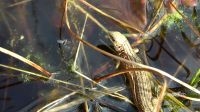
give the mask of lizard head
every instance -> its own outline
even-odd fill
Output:
[[[111,31],[110,33],[111,41],[116,44],[121,45],[122,45],[127,41],[128,41],[126,37],[122,34],[119,32],[115,31]]]

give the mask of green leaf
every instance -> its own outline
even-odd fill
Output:
[[[190,82],[189,83],[191,86],[196,87],[197,87],[199,82],[200,82],[200,69],[198,69],[194,76],[192,78]]]

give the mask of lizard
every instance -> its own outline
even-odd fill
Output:
[[[133,101],[139,112],[153,112],[156,103],[156,99],[157,98],[153,97],[152,86],[153,78],[152,80],[152,75],[150,72],[144,71],[134,71],[126,73],[126,76],[129,83],[131,92],[132,94]],[[142,61],[138,55],[133,50],[129,42],[125,36],[119,32],[115,31],[110,31],[112,32],[109,32],[111,40],[117,53],[117,55],[128,60],[130,60],[138,63],[142,63]],[[124,69],[140,67],[133,64],[121,63]]]

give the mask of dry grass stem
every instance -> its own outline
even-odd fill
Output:
[[[166,77],[167,77],[180,84],[194,92],[198,94],[200,94],[200,91],[197,89],[178,79],[169,74],[168,73],[154,67],[149,66],[142,64],[131,61],[120,57],[112,54],[100,49],[93,45],[82,39],[77,35],[71,31],[70,30],[71,35],[76,39],[80,41],[86,45],[92,48],[97,51],[98,51],[103,54],[108,56],[117,60],[119,60],[123,62],[136,65],[144,69],[149,70],[150,70],[159,74],[161,74]]]
[[[4,48],[0,47],[0,52],[1,52],[5,54],[9,55],[25,63],[33,67],[38,70],[44,74],[48,77],[52,76],[51,75],[51,73],[50,73],[46,70],[40,66],[33,62],[15,53]]]
[[[21,1],[10,5],[7,7],[12,7],[24,4],[33,0],[23,0]]]
[[[130,28],[139,32],[139,33],[143,33],[144,32],[135,27],[133,27],[126,23],[117,19],[110,15],[102,11],[96,7],[87,2],[88,1],[82,0],[78,0],[87,6],[94,10],[100,14],[102,14],[102,15],[111,19],[114,21],[115,21],[125,27]]]
[[[178,10],[174,4],[170,3],[171,6],[182,16],[184,20],[191,29],[197,36],[199,38],[200,38],[200,34],[196,27],[192,24],[188,18]]]

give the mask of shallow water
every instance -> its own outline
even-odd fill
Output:
[[[116,68],[116,61],[84,45],[81,45],[76,58],[76,50],[78,47],[78,43],[67,33],[66,26],[61,23],[63,13],[62,0],[57,1],[55,0],[34,0],[17,5],[13,5],[17,2],[14,0],[9,1],[3,0],[0,3],[0,43],[1,47],[8,49],[25,57],[40,65],[50,72],[56,74],[55,78],[65,81],[74,82],[72,83],[80,84],[78,75],[70,71],[75,58],[77,61],[76,65],[77,71],[91,78],[102,76],[114,72]],[[4,68],[0,68],[0,104],[1,105],[0,111],[4,112],[23,111],[34,111],[51,101],[69,93],[70,93],[69,88],[77,90],[64,84],[59,84],[42,80],[38,78],[25,75],[23,73]],[[147,57],[150,65],[165,71],[184,81],[189,81],[192,76],[200,68],[200,60],[197,46],[192,46],[182,37],[180,28],[174,25],[167,29],[165,37],[159,35],[160,30],[156,31],[159,33],[154,38],[145,44]],[[90,20],[88,18],[83,37],[84,39],[96,46],[101,45],[111,46],[111,42],[106,37],[105,32]],[[125,102],[119,101],[109,97],[104,97],[99,100],[93,101],[89,101],[91,111],[99,107],[96,105],[101,105],[103,111],[126,111],[134,110],[131,105]],[[0,64],[8,65],[38,73],[40,72],[22,62],[0,52]],[[76,33],[81,34],[82,29],[85,18],[86,17],[75,9],[71,13],[72,30],[73,28]],[[105,25],[110,30],[125,32],[123,28],[107,18],[90,10],[87,6],[81,5],[86,9],[97,17],[99,21]],[[108,87],[119,86],[126,87],[126,81],[124,77],[119,76],[102,82],[100,83]],[[186,24],[181,31],[185,32],[189,39],[193,41],[196,37]],[[179,87],[179,85],[169,80],[169,88]],[[186,9],[184,13],[191,18],[192,8]],[[58,44],[57,40],[67,39],[66,45]],[[88,81],[84,81],[85,86],[90,87],[93,85]],[[127,96],[131,96],[127,89],[121,92]],[[69,110],[70,111],[75,111],[82,110],[81,108]],[[199,15],[199,7],[197,7],[197,15]],[[133,19],[126,19],[124,21],[130,21]],[[109,4],[107,4],[105,8],[109,8]],[[197,19],[196,23],[198,24],[199,20]],[[120,104],[120,107],[115,106]]]
[[[59,23],[55,23],[60,19],[59,17],[60,13],[57,6],[55,0],[35,0],[14,6],[10,6],[18,3],[13,0],[8,1],[2,0],[0,2],[1,17],[0,15],[0,44],[1,46],[29,59],[42,66],[52,72],[56,72],[61,70],[61,64],[62,64],[59,53],[58,51],[59,47],[56,41],[59,39]],[[1,99],[0,103],[1,107],[0,112],[9,112],[18,111],[24,108],[28,105],[35,101],[45,96],[41,94],[48,94],[45,92],[53,90],[54,86],[51,85],[40,80],[23,75],[23,73],[18,72],[7,69],[1,68],[1,78],[0,83],[1,87],[0,92]],[[0,53],[0,63],[3,64],[13,66],[30,71],[35,72],[39,72],[33,68],[7,55]],[[25,110],[27,111],[36,107],[40,102],[34,104]],[[45,98],[40,101],[45,102],[49,99]]]

